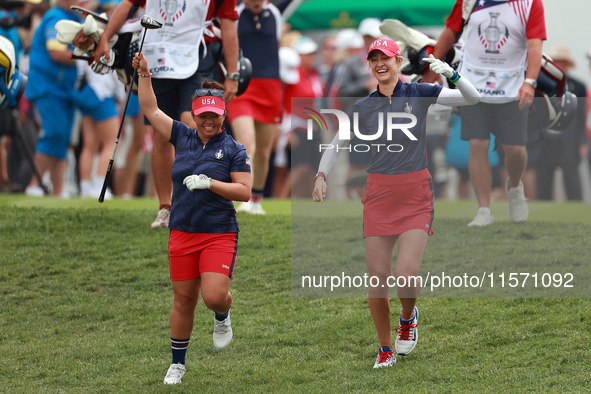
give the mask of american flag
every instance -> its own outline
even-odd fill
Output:
[[[158,61],[158,65],[164,65],[165,63],[165,58],[159,58]]]
[[[496,87],[496,83],[494,82],[486,82],[486,87],[491,89],[495,89]]]

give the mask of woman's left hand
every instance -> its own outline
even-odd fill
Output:
[[[421,59],[425,62],[430,63],[429,67],[431,71],[436,72],[434,73],[439,74],[449,79],[453,77],[454,73],[454,69],[446,63],[441,60],[436,58],[431,54],[429,57]]]

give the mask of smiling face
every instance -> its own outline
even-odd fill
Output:
[[[219,115],[213,112],[204,112],[198,115],[193,115],[193,119],[196,125],[197,131],[199,136],[202,140],[207,141],[213,137],[221,132],[222,125],[225,119],[225,115]]]
[[[399,68],[403,61],[403,57],[396,56],[390,57],[378,50],[373,50],[368,58],[372,73],[380,84],[384,84],[397,83],[399,76]]]

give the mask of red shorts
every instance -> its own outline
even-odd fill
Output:
[[[249,116],[261,123],[270,123],[279,124],[281,121],[283,98],[282,84],[280,80],[260,78],[254,78],[250,80],[247,90],[241,95],[234,98],[228,105],[228,117],[230,122],[236,118],[242,116]]]
[[[369,174],[366,193],[362,201],[364,205],[363,216],[363,227],[364,237],[371,236],[378,236],[397,235],[412,229],[422,229],[430,235],[434,234],[432,227],[434,216],[434,207],[433,182],[430,174],[427,169],[411,173],[394,175]]]
[[[212,272],[221,273],[231,278],[236,260],[237,256],[237,246],[238,238],[237,233],[193,233],[175,230],[171,230],[168,243],[169,253],[169,260],[171,280],[175,281],[192,279],[200,277],[202,272]]]

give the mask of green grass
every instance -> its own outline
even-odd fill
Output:
[[[421,392],[582,392],[591,386],[591,330],[591,301],[583,298],[421,298],[420,342],[411,356],[399,357],[395,368],[373,371],[372,367],[378,343],[364,298],[292,298],[291,268],[291,220],[288,201],[268,201],[264,207],[272,214],[263,217],[239,216],[241,228],[239,254],[232,287],[234,341],[225,351],[216,351],[211,343],[212,315],[201,303],[197,307],[194,332],[187,357],[187,374],[178,388],[161,384],[170,360],[168,316],[172,301],[166,250],[168,231],[148,228],[157,208],[154,200],[108,201],[103,204],[88,200],[30,199],[20,196],[0,196],[0,238],[0,383],[0,392],[20,393],[187,392],[357,392],[411,390]],[[464,226],[474,212],[474,203],[437,203],[436,235],[430,238],[425,258],[444,264],[464,258],[478,261],[487,268],[520,239],[531,242],[521,258],[536,254],[535,248],[546,248],[538,256],[549,255],[561,264],[578,260],[589,265],[589,206],[532,204],[532,221],[520,226],[504,223],[470,232]],[[309,215],[329,207],[316,204],[304,208]],[[492,210],[504,213],[502,204]]]

